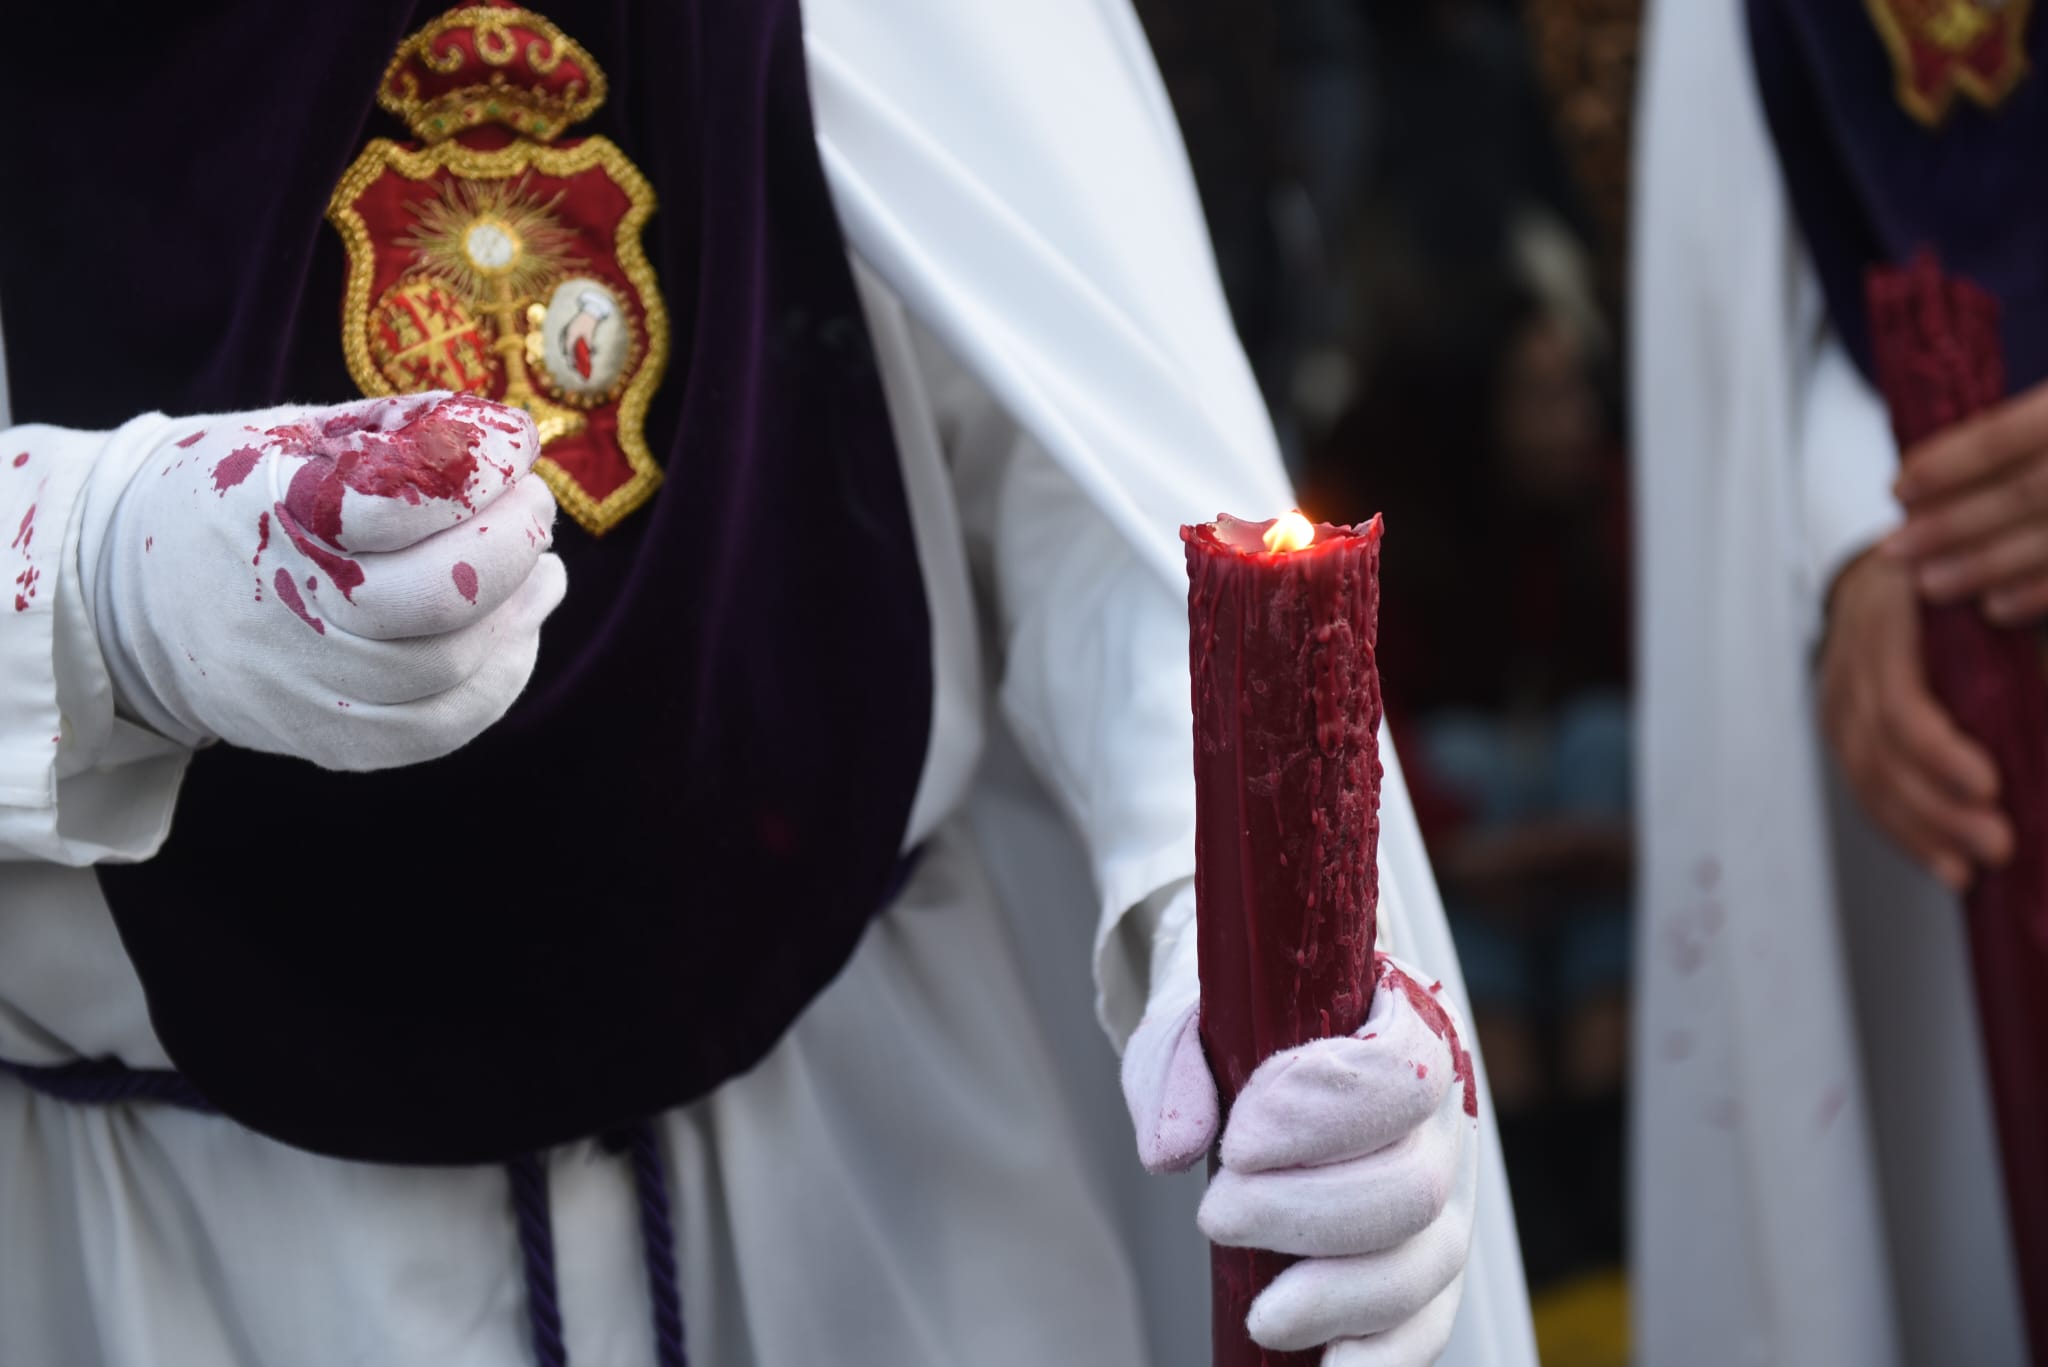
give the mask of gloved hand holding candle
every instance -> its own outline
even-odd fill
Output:
[[[1214,1361],[1220,1367],[1321,1362],[1327,1367],[1430,1363],[1449,1340],[1471,1237],[1477,1162],[1477,1080],[1457,1022],[1432,981],[1375,952],[1379,693],[1374,647],[1380,524],[1313,527],[1297,515],[1259,525],[1228,518],[1182,531],[1188,550],[1197,797],[1197,918],[1183,900],[1166,910],[1152,1004],[1125,1052],[1124,1085],[1144,1163],[1157,1172],[1190,1166],[1222,1135],[1200,1221],[1213,1242]],[[1199,1001],[1185,950],[1190,930],[1199,942]]]

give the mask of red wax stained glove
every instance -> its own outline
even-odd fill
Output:
[[[193,746],[215,739],[345,769],[366,770],[424,761],[460,747],[503,714],[532,674],[541,622],[564,595],[566,574],[549,549],[555,508],[546,486],[530,472],[540,444],[525,413],[469,396],[429,395],[186,419],[140,418],[104,438],[87,490],[79,570],[122,710],[167,736]],[[32,445],[39,429],[23,428],[15,436]]]
[[[1199,1222],[1215,1243],[1300,1256],[1254,1301],[1246,1327],[1258,1344],[1281,1353],[1326,1345],[1324,1367],[1421,1367],[1440,1354],[1452,1331],[1472,1234],[1478,1153],[1476,1081],[1458,1022],[1439,992],[1389,956],[1379,955],[1379,983],[1366,1022],[1350,1037],[1321,1040],[1276,1054],[1257,1069],[1235,1101]],[[1143,1163],[1153,1172],[1186,1169],[1208,1152],[1218,1129],[1217,1092],[1196,1031],[1198,1005],[1185,1002],[1149,1013],[1126,1048],[1122,1077]]]

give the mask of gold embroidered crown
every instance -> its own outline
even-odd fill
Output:
[[[450,10],[406,39],[399,47],[378,89],[378,103],[405,120],[419,139],[433,144],[489,123],[546,143],[600,107],[606,96],[606,76],[587,52],[543,16],[502,0]]]

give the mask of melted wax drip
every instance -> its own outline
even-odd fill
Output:
[[[289,571],[280,567],[275,573],[274,586],[280,600],[297,616],[319,634],[325,635],[324,621],[310,614]]]
[[[281,503],[273,506],[279,525],[297,549],[325,571],[346,600],[353,602],[352,591],[364,581],[364,574],[357,562],[335,553],[308,536],[285,505]]]
[[[262,457],[262,452],[254,447],[241,447],[231,452],[217,463],[213,471],[213,483],[218,495],[223,498],[229,489],[239,486],[251,472]]]

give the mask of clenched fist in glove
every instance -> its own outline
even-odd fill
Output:
[[[298,407],[185,419],[145,416],[104,437],[87,484],[78,566],[83,594],[123,710],[170,738],[193,746],[210,740],[305,758],[328,768],[366,770],[424,761],[456,749],[503,715],[532,673],[541,623],[565,594],[565,572],[549,550],[555,506],[542,480],[529,474],[540,444],[525,413],[470,396],[418,395],[313,409]],[[39,429],[21,428],[14,436],[35,444]]]
[[[1278,1352],[1326,1346],[1324,1367],[1420,1367],[1437,1359],[1451,1336],[1472,1236],[1477,1174],[1477,1095],[1473,1066],[1454,1016],[1430,981],[1382,953],[1370,1015],[1353,1037],[1317,1041],[1273,1056],[1256,1070],[1236,1099],[1221,1140],[1220,1165],[1200,1209],[1200,1228],[1215,1243],[1300,1256],[1254,1301],[1246,1327],[1257,1344]],[[1123,1082],[1145,1167],[1155,1172],[1184,1170],[1207,1154],[1219,1127],[1218,1093],[1198,1037],[1199,1008],[1186,985],[1157,999],[1124,1052]]]

